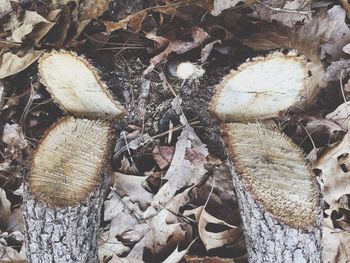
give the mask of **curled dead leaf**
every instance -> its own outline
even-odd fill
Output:
[[[169,40],[169,43],[165,50],[151,59],[150,64],[144,72],[143,74],[146,75],[152,71],[156,65],[165,60],[169,57],[169,55],[173,53],[180,54],[186,53],[186,52],[198,47],[202,45],[204,42],[210,38],[209,34],[205,32],[202,28],[196,27],[194,28],[193,28],[191,33],[192,37],[192,41],[173,40]]]
[[[182,5],[181,3],[178,4],[168,5],[151,7],[140,11],[134,14],[132,14],[121,20],[117,22],[109,21],[102,21],[106,27],[106,31],[109,33],[119,29],[126,29],[128,26],[134,32],[138,32],[141,30],[143,22],[149,14],[156,12],[161,13],[169,14],[173,14],[176,12],[176,8]]]
[[[206,211],[204,205],[199,207],[192,210],[186,210],[184,213],[185,216],[194,215],[198,224],[198,229],[200,237],[206,248],[208,250],[220,247],[227,245],[231,245],[240,239],[243,233],[241,226],[235,226],[228,223],[213,216]],[[215,232],[208,230],[207,227],[208,224],[214,224],[224,226],[226,230]]]
[[[339,201],[342,196],[350,193],[350,150],[350,133],[347,133],[344,137],[342,141],[333,146],[330,146],[328,150],[323,154],[313,168],[318,171],[319,180],[324,199],[328,203],[330,207],[327,213],[330,214],[332,210],[338,211],[339,207]]]
[[[350,111],[350,102],[345,102],[337,107],[334,111],[326,115],[325,118],[331,120],[337,124],[341,126],[341,127],[344,131],[348,131],[349,127]]]
[[[42,55],[44,51],[32,51],[34,52],[29,52],[24,55],[25,56],[19,57],[18,55],[10,53],[10,52],[5,53],[2,57],[2,61],[0,65],[0,79],[16,74],[22,71],[32,64],[34,62]]]
[[[277,0],[272,1],[270,0],[263,0],[261,1],[257,1],[251,6],[255,12],[253,14],[254,16],[259,18],[270,22],[277,21],[288,27],[293,27],[297,22],[301,22],[306,23],[311,20],[312,14],[310,5],[311,1],[309,0],[306,1],[300,0],[283,1]]]
[[[34,26],[40,23],[47,23],[49,24],[50,22],[40,15],[35,11],[25,11],[25,13],[22,21],[20,26],[13,29],[11,37],[8,39],[15,42],[22,42],[22,41],[26,35],[30,33],[34,28]]]
[[[337,262],[348,262],[350,255],[350,248],[348,245],[350,241],[350,233],[337,228],[336,230],[333,226],[332,221],[329,217],[324,219],[323,226],[323,261],[326,262],[336,263]]]

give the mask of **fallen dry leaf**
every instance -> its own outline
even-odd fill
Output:
[[[330,27],[331,33],[327,39],[328,41],[323,44],[321,50],[321,59],[324,59],[326,56],[326,54],[330,55],[334,61],[338,60],[346,55],[342,50],[343,46],[350,42],[350,30],[345,20],[346,18],[346,13],[344,9],[343,10],[341,6],[337,5],[327,11],[328,17],[330,21]],[[326,25],[321,25],[324,26]]]
[[[201,52],[201,56],[199,61],[202,63],[204,63],[208,58],[210,54],[214,47],[214,45],[218,43],[221,44],[221,40],[215,40],[207,44],[202,48]]]
[[[223,11],[230,8],[234,7],[242,0],[214,0],[213,3],[213,8],[211,12],[211,13],[213,16],[217,16],[221,14],[222,12]]]
[[[141,30],[143,22],[149,14],[156,12],[168,14],[173,14],[176,12],[176,8],[182,5],[182,3],[177,4],[176,2],[175,4],[162,6],[149,7],[149,8],[142,10],[134,14],[132,14],[121,20],[117,22],[109,21],[102,21],[104,24],[108,33],[112,32],[119,29],[126,29],[128,26],[134,32],[138,32]]]
[[[144,249],[147,248],[155,255],[161,251],[167,251],[171,252],[177,246],[179,242],[186,239],[186,233],[176,215],[179,211],[180,207],[186,204],[189,200],[188,194],[191,189],[190,187],[183,192],[177,195],[161,210],[154,216],[149,218],[142,216],[142,213],[136,211],[135,206],[128,199],[132,197],[123,197],[123,199],[114,191],[109,195],[109,200],[105,201],[106,210],[105,213],[105,220],[112,220],[110,228],[108,242],[116,236],[118,236],[128,244],[136,243],[126,258],[122,258],[117,255],[115,257],[116,262],[125,262],[142,261],[143,257]],[[109,249],[122,250],[119,244],[115,244],[114,248],[110,244]]]
[[[350,258],[350,248],[348,244],[350,243],[350,233],[340,229],[334,229],[330,217],[324,219],[323,224],[323,238],[322,236],[323,244],[323,262],[335,263],[342,262],[348,262]]]
[[[342,130],[341,126],[334,122],[330,120],[319,117],[309,116],[300,116],[298,119],[297,128],[291,136],[298,144],[302,144],[306,139],[311,137],[316,146],[319,147],[327,145],[330,143],[337,141],[344,135],[344,131]]]
[[[34,26],[33,30],[26,36],[26,38],[31,39],[34,43],[35,45],[39,47],[43,41],[44,38],[56,24],[60,16],[62,10],[61,9],[57,9],[55,10],[51,10],[47,16],[47,18],[46,16],[47,22],[40,22]]]
[[[310,5],[311,1],[309,0],[305,1],[301,0],[283,1],[279,0],[264,0],[260,1],[256,1],[253,5],[251,5],[254,11],[253,16],[257,17],[270,22],[277,21],[288,27],[292,27],[298,22],[306,23],[311,20],[312,14]]]
[[[187,216],[194,215],[198,224],[198,229],[200,237],[206,248],[208,250],[225,246],[226,245],[230,245],[234,243],[241,238],[243,232],[241,227],[232,225],[211,215],[205,210],[205,206],[201,206],[191,210],[186,210],[183,215]],[[214,224],[224,226],[229,230],[226,230],[215,232],[207,230],[207,224]]]
[[[12,34],[9,38],[10,41],[18,42],[22,42],[22,41],[26,35],[33,31],[34,26],[40,23],[49,23],[47,24],[51,23],[44,18],[45,17],[40,16],[37,12],[33,11],[25,11],[25,13],[22,21],[20,26],[15,28],[12,32]]]
[[[186,53],[186,52],[191,50],[200,46],[207,40],[210,38],[209,34],[208,34],[201,28],[196,27],[192,29],[192,41],[173,40],[169,40],[169,43],[165,50],[151,59],[150,64],[144,72],[143,74],[146,75],[152,71],[156,65],[163,61],[167,59],[169,55],[173,53],[180,54]],[[146,37],[150,37],[149,33]],[[152,36],[151,39],[153,38]]]
[[[319,180],[324,199],[330,206],[329,210],[326,214],[330,214],[333,210],[338,211],[339,205],[339,200],[343,195],[350,194],[350,173],[349,169],[350,147],[350,133],[347,133],[341,142],[331,147],[322,155],[313,168],[319,170]]]
[[[21,149],[21,150],[27,147],[29,145],[28,144],[27,140],[26,140],[22,130],[18,124],[9,124],[7,123],[4,128],[3,134],[2,137],[2,141],[9,147],[13,147]]]
[[[164,207],[175,195],[178,190],[186,186],[188,187],[199,183],[203,178],[207,171],[204,167],[204,158],[208,155],[208,151],[206,147],[194,132],[193,128],[188,125],[182,129],[182,131],[176,144],[174,156],[167,172],[163,179],[167,181],[160,189],[154,197],[151,204],[152,206],[145,211],[145,216],[148,217],[157,212],[157,209]],[[190,149],[195,151],[197,157],[191,161],[186,158],[186,152]]]
[[[79,13],[79,19],[80,21],[88,19],[92,19],[96,18],[100,16],[106,11],[108,10],[109,4],[112,0],[85,0],[80,4]]]
[[[322,86],[325,87],[327,86],[328,82],[333,81],[338,81],[341,79],[341,75],[344,77],[348,75],[350,72],[350,59],[346,59],[348,60],[341,60],[333,62],[328,66],[322,80],[324,82]]]
[[[129,201],[133,203],[138,203],[141,210],[145,210],[149,205],[154,195],[145,190],[142,186],[142,184],[145,180],[145,178],[141,176],[137,176],[127,175],[120,173],[116,172],[113,174],[114,188],[122,198],[126,195],[130,197]]]
[[[345,102],[337,107],[334,111],[326,115],[325,118],[330,120],[336,123],[341,126],[341,127],[344,131],[348,131],[349,127],[350,109],[350,102]]]
[[[160,169],[162,170],[170,165],[171,162],[175,151],[175,148],[172,146],[156,146],[153,151],[152,153],[155,161],[156,161]]]
[[[29,52],[22,57],[17,56],[17,55],[10,52],[5,53],[2,57],[2,61],[0,65],[0,79],[16,74],[22,71],[32,64],[34,62],[42,55],[44,51],[31,51],[33,52]]]
[[[6,227],[8,224],[11,214],[11,204],[9,200],[8,200],[6,196],[6,192],[1,188],[0,189],[0,209],[1,207],[0,215],[0,219],[1,231],[6,231]]]
[[[167,257],[168,258],[161,263],[169,263],[180,262],[182,259],[187,253],[192,245],[197,239],[194,239],[188,247],[181,251],[179,251],[179,247],[178,247]]]
[[[3,262],[26,262],[26,258],[24,248],[24,246],[23,246],[21,251],[19,252],[13,248],[7,246],[6,242],[4,239],[0,238],[0,261]]]

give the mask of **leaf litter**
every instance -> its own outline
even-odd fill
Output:
[[[234,262],[245,262],[246,253],[236,197],[233,190],[230,172],[225,162],[211,155],[210,148],[202,142],[202,134],[187,119],[186,102],[179,99],[188,91],[182,82],[176,90],[176,81],[163,72],[163,66],[174,58],[185,56],[206,69],[205,74],[189,84],[193,90],[207,90],[206,86],[196,86],[209,77],[211,63],[222,60],[222,52],[233,61],[242,61],[248,57],[277,49],[296,49],[311,61],[309,94],[305,105],[286,113],[278,122],[280,126],[310,157],[324,196],[325,215],[323,228],[324,260],[328,262],[344,262],[350,259],[347,243],[350,239],[349,174],[349,113],[348,100],[350,96],[349,59],[350,31],[346,18],[349,14],[345,5],[296,0],[292,1],[152,1],[133,13],[128,13],[121,19],[116,14],[119,10],[111,10],[116,1],[105,0],[97,1],[84,0],[78,1],[54,0],[50,6],[34,3],[27,7],[18,2],[0,1],[0,64],[2,128],[1,163],[0,260],[24,261],[24,230],[19,199],[21,195],[21,176],[20,172],[41,133],[61,114],[39,87],[32,92],[33,104],[28,103],[28,86],[35,85],[34,67],[41,54],[52,47],[76,50],[94,54],[97,44],[112,51],[115,56],[139,49],[149,53],[143,60],[146,65],[139,71],[146,87],[142,96],[137,88],[130,86],[128,108],[132,111],[135,100],[143,122],[123,130],[116,142],[111,170],[108,176],[99,243],[99,254],[101,262],[166,262]],[[174,111],[178,125],[162,131],[149,129],[159,117],[149,111],[163,108]],[[151,108],[159,86],[174,99],[164,98],[168,105]],[[227,258],[223,258],[219,251],[225,247],[235,251]],[[221,28],[227,37],[218,38],[210,28]],[[29,105],[29,113],[23,115],[23,104]],[[149,162],[151,167],[143,168],[143,162]],[[23,124],[20,120],[22,115],[27,116]],[[239,65],[233,63],[225,70]],[[122,38],[123,43],[114,42]]]

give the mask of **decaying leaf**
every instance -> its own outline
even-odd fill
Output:
[[[243,0],[214,0],[213,3],[213,9],[211,12],[212,15],[217,16],[221,14],[221,12],[227,9],[234,7],[240,2]]]
[[[18,124],[11,124],[11,125],[7,123],[4,128],[3,134],[2,137],[2,141],[9,147],[13,147],[21,149],[21,150],[26,148],[28,145],[28,143],[25,137],[21,128]]]
[[[297,120],[296,129],[291,136],[295,142],[299,144],[303,144],[308,138],[313,140],[314,144],[318,147],[324,146],[341,139],[345,132],[342,130],[341,126],[334,122],[330,120],[319,117],[309,116],[305,116],[301,115]]]
[[[206,162],[206,156],[208,155],[208,151],[206,147],[194,132],[193,128],[187,125],[182,131],[177,141],[174,156],[167,172],[163,179],[167,181],[154,197],[152,201],[152,206],[145,211],[146,218],[157,212],[158,208],[164,207],[174,196],[178,190],[186,186],[188,187],[199,183],[203,178],[207,171],[204,167],[204,163]],[[186,152],[191,151],[195,154],[192,154],[193,158],[187,157],[186,159]]]
[[[326,115],[325,118],[333,121],[339,125],[341,126],[341,127],[344,131],[348,131],[349,127],[350,111],[350,102],[345,102],[337,107],[334,111]]]
[[[15,28],[14,29],[11,36],[9,40],[17,42],[22,42],[23,38],[32,31],[35,25],[39,23],[49,23],[47,24],[51,23],[44,18],[45,17],[40,16],[37,12],[33,11],[25,11],[25,13],[22,21],[20,26]]]
[[[109,235],[110,238],[118,236],[127,243],[136,243],[126,258],[116,257],[121,260],[115,262],[126,262],[136,260],[142,261],[144,250],[147,247],[154,255],[161,251],[167,251],[171,252],[177,245],[181,241],[186,239],[185,231],[182,227],[182,223],[179,222],[176,216],[181,206],[185,205],[189,200],[188,193],[191,189],[189,188],[175,197],[160,211],[155,216],[149,217],[145,217],[136,203],[129,202],[132,196],[124,196],[122,199],[115,191],[111,192],[109,199],[105,203],[106,210],[105,213],[105,220],[112,220]],[[123,244],[115,244],[116,247],[120,247]]]
[[[258,57],[241,65],[237,70],[231,71],[217,87],[210,106],[210,110],[222,121],[252,121],[258,119],[264,119],[278,116],[280,112],[284,112],[290,107],[301,101],[301,97],[305,96],[308,77],[308,67],[304,57],[291,52],[287,56],[280,53],[273,53],[266,57]]]
[[[0,225],[1,231],[5,231],[7,230],[6,227],[8,224],[10,218],[11,212],[11,204],[9,200],[8,200],[6,196],[6,192],[1,188],[0,189],[0,219],[1,227]]]
[[[117,22],[107,21],[103,21],[103,22],[106,27],[106,31],[108,32],[112,32],[119,29],[125,29],[128,27],[130,27],[132,31],[137,32],[141,31],[143,21],[144,21],[149,14],[156,12],[169,14],[173,14],[177,11],[176,10],[177,7],[182,5],[182,3],[177,4],[151,7],[140,11],[134,14],[132,14],[125,18]]]
[[[185,216],[194,215],[198,224],[198,229],[200,237],[206,248],[208,250],[220,247],[227,245],[230,245],[234,243],[239,239],[240,239],[243,232],[241,227],[228,224],[228,223],[215,217],[210,214],[205,210],[205,206],[200,206],[200,207],[190,210],[185,211],[184,214]],[[214,224],[224,226],[228,228],[228,230],[221,231],[219,232],[215,232],[207,230],[207,224]]]
[[[301,22],[306,23],[311,19],[312,14],[310,5],[311,1],[309,0],[304,1],[302,0],[293,0],[289,1],[273,0],[264,0],[262,1],[256,1],[252,7],[256,11],[252,14],[255,16],[268,21],[277,21],[288,27],[293,27],[297,22]]]
[[[350,194],[350,182],[349,161],[350,137],[350,133],[347,133],[341,142],[331,147],[319,158],[318,162],[314,165],[314,169],[317,169],[319,172],[319,180],[323,194],[324,201],[328,203],[330,207],[328,213],[334,210],[338,211],[339,205],[339,200],[343,195]]]
[[[108,9],[110,1],[112,0],[99,0],[95,1],[89,0],[84,0],[80,5],[79,15],[79,19],[80,21],[88,19],[93,19],[98,17],[102,15]]]
[[[146,75],[152,71],[156,65],[168,58],[169,55],[173,53],[180,54],[182,54],[188,51],[198,47],[211,37],[201,28],[196,27],[192,29],[192,41],[173,40],[169,40],[168,47],[167,45],[166,49],[156,56],[154,57],[150,60],[150,64],[144,72],[144,75]],[[147,37],[151,39],[156,39],[152,34],[148,34]],[[156,40],[157,42],[160,40]]]
[[[327,54],[331,56],[333,60],[338,60],[346,55],[342,50],[343,46],[350,42],[350,30],[345,20],[346,18],[346,14],[345,10],[340,7],[342,6],[336,5],[327,12],[330,23],[330,29],[326,29],[329,31],[332,30],[326,42],[322,45],[321,54],[321,59],[325,58]],[[326,26],[325,24],[321,26]]]
[[[348,245],[350,241],[350,233],[340,229],[334,229],[332,221],[329,217],[324,219],[323,224],[323,238],[322,236],[323,244],[323,261],[326,262],[336,263],[337,262],[348,262],[350,257],[350,248]]]
[[[154,195],[145,190],[142,186],[142,184],[145,180],[145,178],[141,176],[137,176],[127,175],[116,172],[113,174],[114,188],[118,193],[122,197],[129,196],[129,201],[133,203],[138,203],[141,210],[145,210],[149,205]]]
[[[116,236],[124,232],[134,228],[135,225],[138,224],[137,217],[135,217],[133,213],[137,213],[138,212],[135,208],[133,212],[127,209],[130,207],[134,207],[138,206],[131,203],[127,203],[128,199],[123,198],[124,200],[113,190],[109,195],[107,199],[104,203],[105,207],[104,216],[104,221],[111,221],[110,228],[106,241],[108,242]]]
[[[333,62],[328,66],[325,73],[323,77],[323,82],[324,82],[323,86],[326,87],[327,83],[331,81],[338,81],[341,79],[341,75],[344,78],[346,76],[350,73],[350,60],[348,59],[346,60],[341,60]]]
[[[189,250],[191,246],[196,240],[195,238],[190,245],[185,249],[181,251],[180,252],[178,247],[173,251],[166,260],[165,260],[161,263],[167,263],[180,262],[185,255],[186,255]]]
[[[34,52],[29,52],[23,56],[21,57],[17,56],[17,55],[10,52],[5,53],[2,57],[2,61],[0,65],[0,79],[16,74],[24,70],[25,69],[38,59],[43,53],[43,51],[32,51]]]
[[[8,246],[7,247],[6,241],[2,238],[0,236],[0,261],[3,262],[18,262],[22,263],[26,262],[26,258],[24,248],[24,246],[23,246],[21,251],[19,252],[13,248]]]
[[[60,16],[62,10],[60,9],[56,9],[50,11],[46,18],[48,22],[41,22],[35,25],[33,29],[26,37],[27,38],[33,40],[34,44],[37,46],[41,46],[42,43],[45,37],[56,24],[56,23]]]
[[[161,169],[163,169],[169,166],[172,160],[175,150],[175,148],[171,146],[156,146],[153,151],[153,156],[155,160],[160,168]]]
[[[60,106],[65,110],[77,116],[87,116],[90,118],[115,119],[123,115],[124,109],[122,105],[113,98],[107,87],[101,80],[93,66],[87,60],[72,53],[62,51],[58,52],[53,51],[44,55],[39,62],[39,72],[41,77],[41,81],[44,83],[48,90]]]

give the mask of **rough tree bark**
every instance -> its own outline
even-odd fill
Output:
[[[28,181],[25,185],[24,196],[24,215],[26,231],[26,253],[28,262],[39,263],[47,263],[51,262],[60,263],[66,263],[89,262],[94,263],[98,262],[98,250],[97,241],[100,219],[100,214],[102,203],[102,176],[100,184],[96,189],[85,201],[76,206],[63,208],[57,207],[51,207],[37,200],[33,194],[28,190]]]
[[[126,112],[121,104],[113,98],[106,85],[99,77],[96,70],[87,60],[72,53],[64,51],[57,52],[53,51],[42,56],[39,62],[39,70],[41,81],[61,108],[79,118],[69,117],[62,118],[49,129],[38,144],[36,149],[33,153],[25,183],[24,194],[24,215],[26,230],[26,238],[27,258],[29,262],[38,263],[62,262],[66,263],[89,262],[98,262],[98,251],[97,240],[100,221],[100,212],[103,199],[102,192],[103,176],[110,153],[113,139],[112,124]]]
[[[24,215],[26,231],[26,238],[27,258],[29,262],[38,263],[53,263],[60,262],[69,263],[98,262],[97,243],[98,232],[100,223],[100,212],[103,200],[102,193],[102,187],[104,180],[104,173],[111,146],[112,134],[109,123],[96,120],[78,119],[68,117],[60,120],[49,129],[37,146],[30,161],[24,191]]]
[[[244,230],[249,259],[249,262],[280,263],[315,263],[322,262],[321,257],[322,246],[321,243],[321,230],[322,214],[320,213],[316,220],[315,224],[307,231],[289,226],[276,219],[260,205],[244,186],[240,177],[231,165],[231,170],[233,175],[235,186],[240,208],[242,220],[244,225]]]
[[[316,181],[301,152],[289,139],[278,131],[266,127],[260,124],[235,124],[231,123],[225,125],[226,138],[229,149],[229,154],[232,159],[231,168],[243,223],[246,242],[248,252],[249,262],[274,263],[316,263],[321,262],[322,247],[321,242],[321,230],[322,214],[320,206],[319,190]]]

